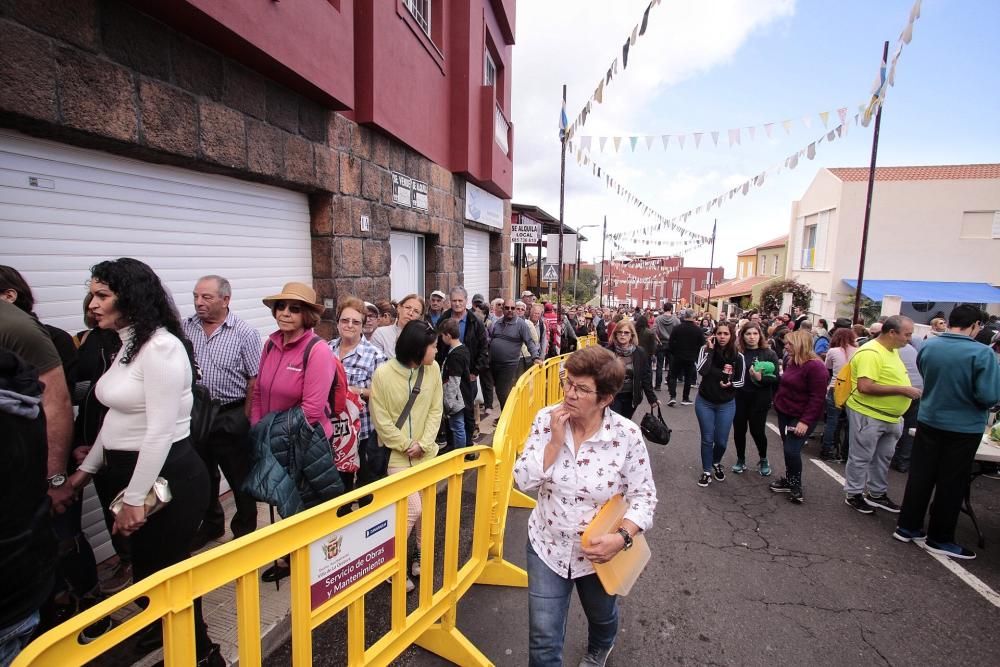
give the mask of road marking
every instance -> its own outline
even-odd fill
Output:
[[[1000,608],[1000,594],[993,590],[990,586],[961,566],[953,559],[947,556],[934,553],[927,549],[925,543],[921,541],[915,543],[929,555],[940,563],[988,601],[996,607]]]
[[[812,458],[814,459],[810,459],[815,465],[836,481],[842,486],[845,484],[846,480],[824,462],[818,459]]]
[[[928,550],[923,542],[914,542],[926,553],[938,562],[996,607],[1000,608],[1000,595],[987,584],[979,578],[960,565],[953,558],[934,553]],[[845,479],[824,462],[818,459],[810,458],[810,461],[834,480],[842,487],[845,483]],[[767,427],[780,436],[780,430],[770,422],[766,422]]]

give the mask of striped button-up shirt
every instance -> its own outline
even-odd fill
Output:
[[[341,359],[348,381],[349,386],[370,389],[375,370],[389,358],[379,350],[379,349],[362,337],[357,346],[345,357]],[[371,432],[371,420],[366,399],[361,413],[361,429],[359,433],[359,441],[368,437]],[[339,359],[341,339],[337,338],[329,343],[330,348]]]
[[[201,371],[199,383],[208,388],[214,398],[224,404],[245,400],[249,381],[258,375],[262,349],[262,342],[259,332],[230,311],[225,320],[210,336],[206,336],[200,319],[196,314],[182,321],[182,328],[194,347],[195,357]]]

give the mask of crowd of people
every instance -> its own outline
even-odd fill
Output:
[[[235,539],[256,530],[258,500],[272,504],[283,518],[435,457],[485,440],[479,426],[499,416],[518,378],[532,366],[566,353],[563,403],[540,411],[514,473],[520,487],[540,492],[529,528],[528,561],[533,664],[553,664],[561,655],[567,599],[575,582],[591,624],[587,664],[604,664],[618,626],[614,597],[602,593],[589,564],[608,561],[651,523],[657,495],[643,440],[631,418],[643,401],[658,408],[664,384],[668,408],[692,406],[700,428],[700,488],[727,479],[724,458],[732,431],[737,459],[727,470],[737,475],[752,470],[746,448],[748,431],[757,452],[756,473],[771,476],[765,420],[774,408],[783,446],[784,474],[768,486],[798,504],[804,503],[801,452],[809,436],[824,422],[821,458],[845,462],[845,503],[859,512],[900,512],[895,537],[957,558],[975,557],[953,540],[960,494],[990,407],[1000,402],[1000,326],[973,306],[957,306],[946,319],[936,318],[926,339],[914,340],[912,320],[898,316],[883,318],[867,329],[844,319],[814,322],[799,308],[786,315],[753,313],[717,322],[690,308],[635,309],[551,304],[524,290],[519,299],[470,297],[462,286],[373,303],[345,294],[336,302],[332,341],[316,333],[325,309],[311,286],[293,281],[263,300],[276,325],[266,338],[231,310],[232,286],[224,276],[206,274],[192,286],[194,312],[182,317],[158,275],[145,263],[124,257],[94,265],[81,312],[86,328],[74,335],[40,323],[30,287],[15,268],[0,266],[0,421],[14,444],[3,481],[6,587],[0,595],[0,664],[6,664],[33,636],[134,582],[188,557],[227,532],[218,492],[224,475],[236,506],[228,527]],[[80,494],[93,481],[117,555],[117,566],[99,581],[94,554],[82,531]],[[619,534],[582,548],[577,536],[607,499],[619,491],[632,503]],[[198,665],[224,664],[195,601]],[[910,473],[902,506],[889,499],[888,467]],[[407,591],[421,574],[419,529],[408,552]],[[158,621],[141,632],[136,649],[147,654],[164,641]],[[288,559],[280,559],[262,573],[264,581],[278,581],[290,575]],[[407,525],[410,533],[422,515],[419,493],[408,498]],[[79,641],[91,641],[113,625],[108,617],[83,630]],[[837,379],[850,371],[847,402],[836,401]],[[576,469],[585,460],[569,486],[552,471]],[[593,334],[601,345],[577,350],[581,338]],[[614,467],[619,477],[595,483]],[[933,493],[927,532],[922,526]]]

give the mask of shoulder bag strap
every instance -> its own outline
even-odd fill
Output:
[[[424,366],[421,364],[418,370],[416,381],[410,393],[408,400],[395,424],[397,429],[401,429],[408,418],[417,397],[420,392],[424,371]]]

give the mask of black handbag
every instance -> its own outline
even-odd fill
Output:
[[[670,444],[671,430],[664,420],[659,406],[657,404],[654,411],[652,408],[643,418],[640,425],[641,431],[646,440],[662,445]]]
[[[213,423],[221,408],[221,402],[217,399],[213,398],[208,388],[197,383],[201,378],[201,370],[195,359],[193,344],[186,338],[182,341],[188,354],[192,370],[192,394],[193,398],[190,427],[190,441],[196,445],[205,441],[212,430]]]

